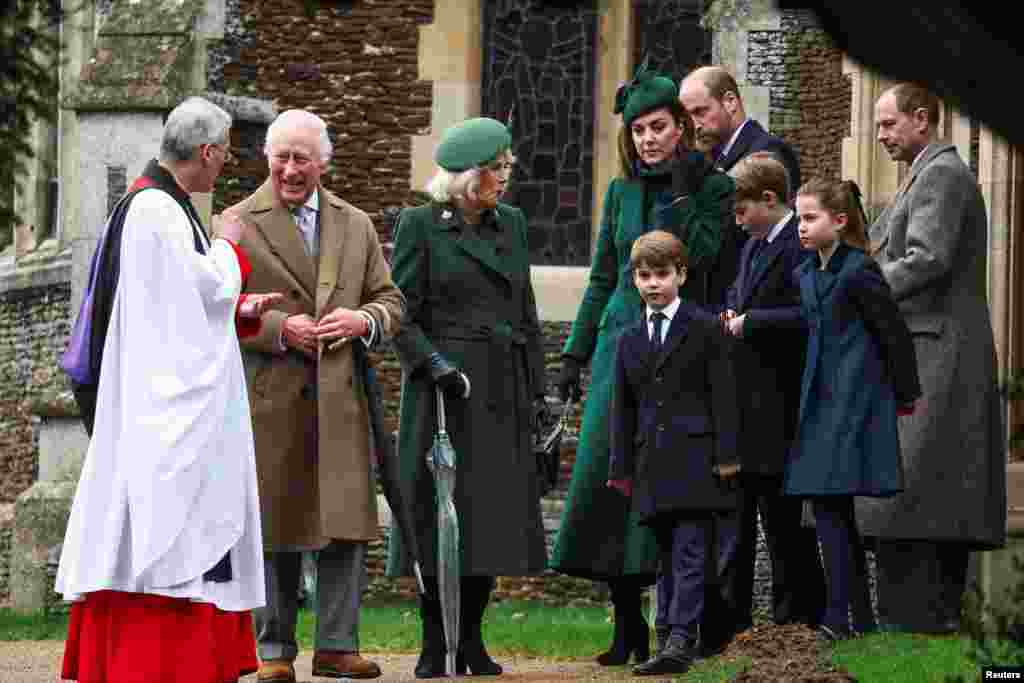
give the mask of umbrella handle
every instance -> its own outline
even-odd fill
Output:
[[[439,388],[435,388],[436,396],[437,420],[438,432],[442,434],[446,433],[445,410],[445,404],[442,390]]]

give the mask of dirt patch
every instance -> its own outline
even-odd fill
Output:
[[[802,625],[791,625],[783,626],[766,625],[755,627],[738,635],[721,656],[750,659],[753,663],[734,679],[734,683],[835,683],[856,681],[851,675],[834,667],[829,661],[829,649],[817,643],[815,631]]]

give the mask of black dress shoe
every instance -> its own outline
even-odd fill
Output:
[[[846,640],[851,637],[851,633],[848,629],[836,628],[832,628],[824,624],[820,624],[816,630],[816,640],[820,645],[829,646],[833,645],[838,642]]]
[[[669,639],[664,649],[650,660],[634,667],[632,672],[636,676],[648,676],[686,673],[700,657],[700,645],[698,639],[683,636],[673,635]]]

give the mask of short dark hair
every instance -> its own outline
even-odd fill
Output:
[[[688,257],[685,245],[673,234],[663,230],[654,230],[641,235],[633,244],[630,254],[630,266],[635,269],[641,266],[645,266],[658,268],[673,265],[679,270],[687,267]]]
[[[729,172],[735,183],[735,201],[751,200],[760,201],[765,191],[773,192],[783,204],[790,200],[789,180],[787,170],[780,160],[770,152],[762,151],[752,154],[740,160]]]
[[[893,86],[888,92],[893,95],[898,111],[909,116],[919,109],[923,108],[927,111],[928,121],[931,127],[938,127],[940,116],[940,101],[936,96],[923,87],[914,83],[904,82]]]

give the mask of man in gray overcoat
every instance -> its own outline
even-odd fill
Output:
[[[969,552],[1003,547],[1006,534],[1006,453],[993,333],[986,295],[987,218],[983,199],[975,177],[950,144],[938,142],[939,103],[936,97],[917,85],[901,84],[886,91],[876,103],[877,138],[894,160],[912,164],[893,202],[870,228],[871,246],[913,335],[923,393],[913,414],[900,418],[900,440],[905,473],[905,492],[892,498],[859,500],[857,512],[863,535],[877,538],[878,608],[883,629],[922,632],[950,632],[959,629],[960,603],[965,586]]]

